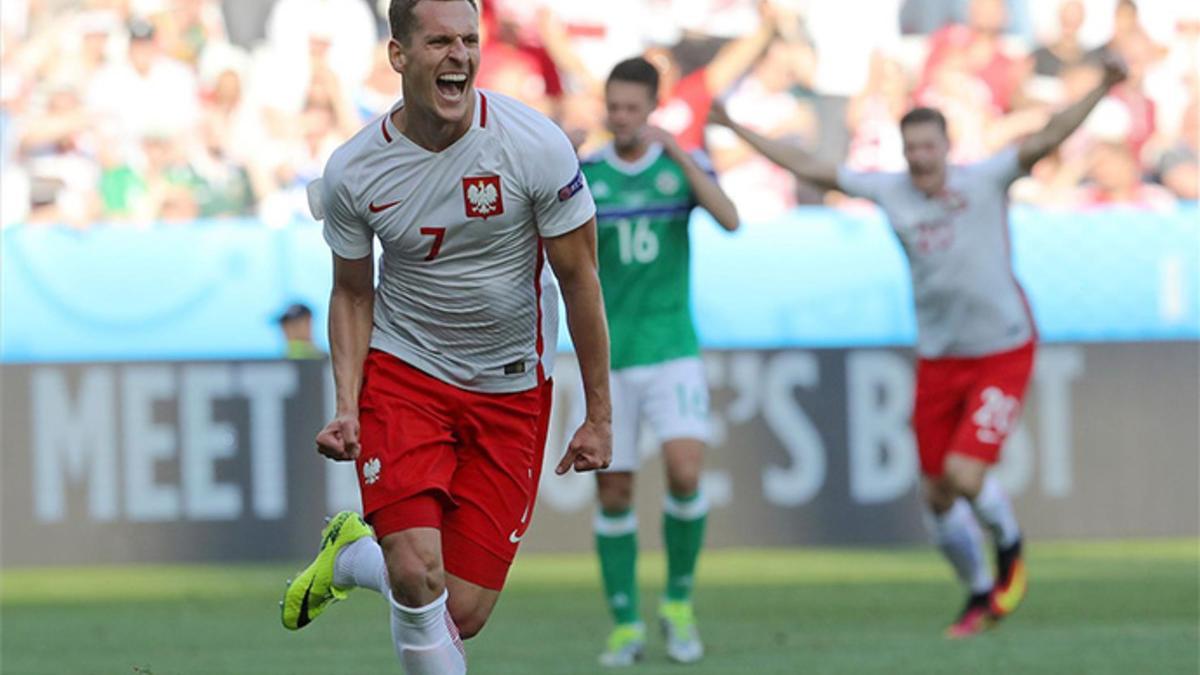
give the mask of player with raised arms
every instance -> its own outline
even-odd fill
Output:
[[[694,207],[704,207],[724,229],[733,231],[739,224],[736,208],[718,185],[702,154],[684,151],[672,134],[647,124],[658,103],[659,73],[649,61],[638,56],[616,64],[605,86],[606,124],[614,140],[582,165],[597,204],[600,272],[607,316],[612,333],[613,464],[596,475],[599,507],[594,526],[606,597],[616,625],[600,660],[605,666],[629,666],[644,654],[645,630],[640,615],[636,581],[637,521],[632,506],[634,472],[639,464],[637,441],[643,421],[649,423],[662,446],[667,482],[662,528],[667,557],[667,586],[657,614],[666,634],[667,657],[683,664],[697,661],[704,656],[691,600],[694,572],[703,542],[708,504],[699,486],[708,432],[708,388],[691,312],[689,222]]]
[[[473,87],[480,57],[478,8],[473,0],[392,0],[389,9],[391,66],[403,76],[403,99],[341,146],[330,159],[312,201],[324,217],[324,236],[333,252],[334,283],[328,312],[337,403],[336,417],[317,435],[318,451],[333,460],[356,462],[365,516],[343,511],[326,526],[317,559],[288,585],[281,620],[288,629],[301,629],[356,587],[377,591],[387,599],[394,647],[406,673],[413,675],[466,673],[463,639],[476,635],[488,620],[532,515],[548,425],[560,282],[585,389],[586,416],[557,467],[559,473],[607,468],[611,457],[608,336],[597,270],[595,207],[569,141],[550,120],[512,99]],[[374,286],[373,238],[383,245],[378,286]]]
[[[933,538],[968,590],[967,603],[946,634],[953,638],[973,635],[1014,611],[1026,593],[1026,571],[1022,556],[1022,536],[1009,499],[990,469],[998,460],[1003,443],[1016,424],[1033,364],[1036,328],[1023,291],[1015,276],[1011,260],[1007,192],[1011,184],[1066,140],[1114,85],[1126,78],[1125,66],[1117,57],[1105,58],[1103,81],[1083,97],[1055,114],[1043,129],[981,162],[964,166],[947,165],[949,142],[945,118],[936,110],[921,107],[906,114],[900,123],[908,172],[864,174],[823,162],[794,145],[764,137],[731,120],[722,106],[715,106],[710,121],[728,127],[767,158],[812,184],[876,202],[886,215],[909,261],[918,324],[916,393],[913,420]],[[990,531],[996,554],[996,577],[984,560],[979,522]]]

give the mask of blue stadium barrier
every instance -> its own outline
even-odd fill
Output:
[[[330,257],[316,223],[298,223],[283,229],[267,229],[251,221],[219,221],[149,228],[100,227],[84,232],[52,227],[13,227],[3,231],[0,270],[0,362],[273,357],[281,353],[284,345],[272,318],[288,303],[298,299],[312,305],[321,344],[330,279]],[[723,233],[703,211],[693,216],[694,307],[703,343],[710,348],[891,345],[912,343],[915,332],[906,264],[885,222],[877,213],[802,208],[775,222],[750,224],[734,235]],[[1025,286],[1045,341],[1200,340],[1200,209],[1185,207],[1166,215],[1118,209],[1083,213],[1016,209],[1013,218],[1013,245],[1018,275]]]
[[[707,345],[716,348],[799,346],[859,346],[909,344],[915,341],[916,329],[906,260],[884,217],[877,212],[849,212],[803,207],[777,222],[748,225],[734,237],[721,233],[702,211],[696,214],[693,231],[695,273],[693,291],[698,326]],[[1012,244],[1017,276],[1024,286],[1044,341],[1071,342],[1198,339],[1200,326],[1200,209],[1188,207],[1166,215],[1125,209],[1083,212],[1013,209]]]

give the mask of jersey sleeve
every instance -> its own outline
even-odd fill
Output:
[[[843,165],[838,167],[837,176],[838,187],[843,192],[853,197],[867,199],[879,203],[883,189],[888,174],[876,172],[860,172],[854,171]]]
[[[360,259],[368,256],[372,253],[373,230],[354,210],[340,169],[332,158],[327,166],[322,183],[321,197],[324,210],[323,236],[333,253],[344,259]]]
[[[529,190],[539,234],[543,237],[556,237],[567,233],[581,226],[595,215],[595,205],[576,154],[565,134],[557,127],[547,123],[548,132],[538,141],[539,152],[530,153],[527,168],[530,183]]]
[[[979,174],[1003,189],[1007,189],[1010,185],[1025,173],[1020,166],[1018,146],[1010,145],[990,157],[975,165]]]

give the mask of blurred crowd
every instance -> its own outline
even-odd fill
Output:
[[[786,138],[857,169],[904,169],[898,120],[913,104],[939,107],[949,120],[954,162],[975,161],[1044,125],[1052,113],[1093,86],[1100,76],[1097,55],[1114,51],[1128,62],[1132,76],[1107,98],[1072,139],[1014,187],[1013,199],[1049,208],[1089,208],[1113,204],[1160,210],[1198,199],[1200,4],[1161,0],[687,0],[484,0],[479,86],[511,95],[555,118],[584,154],[604,144],[602,82],[613,63],[643,53],[663,72],[662,102],[653,122],[676,134],[685,147],[705,150],[747,221],[772,218],[799,204],[845,204],[837,195],[820,194],[755,155],[736,138],[704,123],[711,100],[723,97],[732,116],[768,135]],[[399,97],[400,79],[387,62],[386,0],[2,0],[0,12],[0,220],[13,223],[164,223],[249,215],[276,227],[307,213],[304,185],[319,175],[332,149]]]

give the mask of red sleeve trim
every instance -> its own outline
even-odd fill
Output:
[[[546,377],[542,361],[544,349],[542,300],[542,282],[541,278],[545,259],[545,249],[540,235],[537,239],[537,250],[534,274],[534,282],[537,326],[536,333],[537,373],[538,384],[540,385],[546,381]]]

